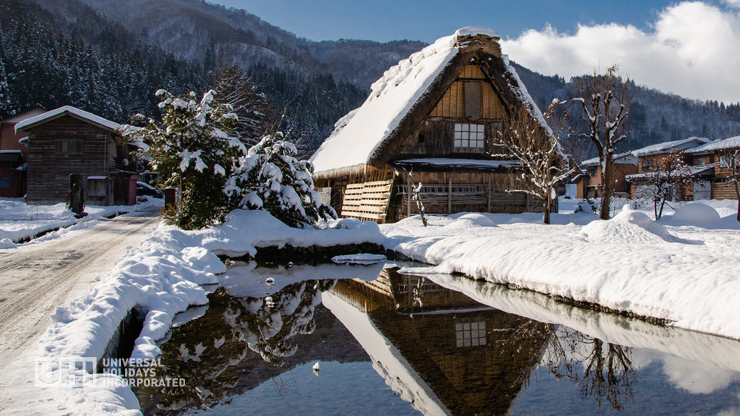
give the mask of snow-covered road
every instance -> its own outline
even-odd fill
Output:
[[[111,220],[103,220],[93,226],[66,233],[55,239],[10,250],[0,250],[0,335],[0,373],[5,375],[0,381],[0,410],[8,411],[15,405],[15,401],[32,387],[34,374],[16,374],[9,376],[26,359],[34,359],[28,352],[51,322],[49,316],[55,307],[69,302],[93,286],[101,274],[111,271],[116,263],[125,255],[127,246],[136,246],[159,221],[160,210],[156,209],[118,217]]]

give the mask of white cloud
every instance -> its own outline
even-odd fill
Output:
[[[566,77],[604,71],[609,65],[618,64],[622,74],[630,77],[637,83],[661,90],[700,100],[717,100],[729,103],[740,102],[740,13],[736,10],[724,10],[719,7],[700,2],[683,2],[666,8],[660,12],[650,31],[644,31],[630,25],[611,24],[590,26],[580,25],[574,35],[561,34],[549,26],[540,31],[529,30],[517,38],[502,41],[503,50],[515,61],[533,70],[550,75],[556,74]],[[740,0],[724,0],[729,4],[740,6]]]
[[[735,7],[740,8],[740,0],[725,0],[725,4],[726,4],[731,7]]]

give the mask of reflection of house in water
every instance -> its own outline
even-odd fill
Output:
[[[331,293],[337,298],[356,307],[367,315],[380,338],[386,339],[401,354],[397,363],[413,376],[401,382],[408,391],[404,393],[415,406],[426,413],[435,413],[440,410],[458,415],[506,414],[519,392],[527,383],[532,369],[539,363],[550,333],[547,325],[485,307],[460,293],[445,289],[420,277],[400,275],[386,268],[377,281],[339,280]],[[381,371],[391,385],[401,378],[390,370],[389,356],[372,349],[387,348],[386,342],[367,342],[368,325],[363,326],[361,318],[337,316],[358,339]],[[433,396],[429,402],[435,402],[434,410],[414,401],[425,394]],[[428,390],[417,396],[416,391]],[[419,386],[408,386],[416,382]]]

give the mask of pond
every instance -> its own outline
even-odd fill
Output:
[[[168,339],[161,344],[163,354],[157,376],[185,380],[184,386],[135,388],[144,414],[273,415],[453,415],[666,414],[726,415],[740,414],[740,342],[651,324],[621,316],[572,307],[539,294],[448,275],[412,276],[398,274],[394,264],[363,266],[331,265],[261,266],[251,263],[229,268],[217,286],[210,287],[209,304],[179,315]]]

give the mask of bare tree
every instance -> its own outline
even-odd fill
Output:
[[[550,224],[550,216],[552,208],[552,202],[556,196],[555,189],[558,182],[571,175],[577,167],[573,164],[569,166],[568,160],[560,145],[559,138],[567,124],[567,119],[556,116],[555,111],[558,103],[553,103],[545,114],[546,122],[552,129],[540,122],[525,106],[521,106],[512,112],[511,117],[502,130],[496,132],[498,143],[506,149],[507,153],[503,154],[493,154],[494,157],[515,157],[523,169],[522,179],[529,185],[517,190],[543,199],[545,204],[544,223]]]
[[[578,112],[588,127],[588,132],[583,134],[595,146],[602,169],[601,173],[602,189],[600,211],[599,215],[601,219],[609,220],[610,214],[610,205],[614,190],[614,156],[617,145],[627,137],[627,126],[625,122],[628,116],[632,99],[629,89],[630,81],[617,75],[617,66],[611,66],[603,76],[594,72],[593,77],[583,78],[576,82],[576,86],[579,97],[574,97],[570,101],[577,104]]]
[[[733,187],[735,191],[738,201],[736,220],[740,222],[740,184],[738,183],[740,180],[740,148],[730,148],[721,150],[717,153],[718,159],[718,166],[723,172],[726,179],[724,187]]]
[[[582,398],[593,397],[599,406],[606,400],[614,410],[621,411],[625,409],[625,404],[633,399],[633,386],[636,381],[637,375],[631,359],[632,352],[630,348],[606,342],[562,326],[552,332],[548,347],[547,360],[547,365],[551,373],[558,379],[564,378],[572,381],[580,386]]]
[[[260,140],[263,135],[269,133],[270,123],[270,102],[266,95],[259,91],[243,69],[233,66],[222,66],[212,75],[211,84],[217,93],[216,100],[221,104],[228,104],[232,106],[234,112],[238,117],[238,123],[233,132],[242,142],[249,146],[254,145]]]
[[[636,199],[649,200],[653,201],[655,220],[660,219],[666,204],[670,201],[687,200],[687,189],[693,184],[694,178],[691,169],[684,161],[682,152],[669,154],[656,160],[647,169],[643,163],[644,173],[637,175],[630,175],[633,182],[640,185],[635,195]]]

